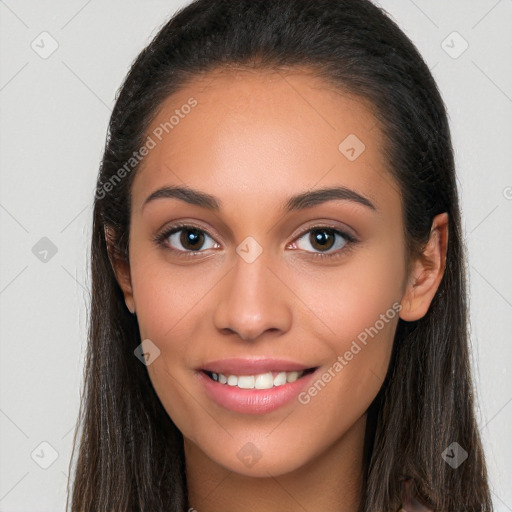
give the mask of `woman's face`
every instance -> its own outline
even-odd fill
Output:
[[[363,101],[341,94],[307,73],[237,72],[212,73],[193,82],[166,100],[147,132],[147,154],[133,181],[129,251],[131,288],[125,290],[126,302],[136,313],[144,348],[149,354],[147,370],[155,390],[171,419],[184,435],[187,454],[198,453],[233,472],[256,476],[283,474],[298,469],[346,439],[362,441],[366,411],[381,386],[387,370],[406,281],[401,199],[398,189],[385,167],[382,133]],[[300,369],[315,369],[294,381]],[[337,189],[320,195],[321,189]]]

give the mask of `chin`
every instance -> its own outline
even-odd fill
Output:
[[[299,469],[308,462],[308,457],[306,453],[299,453],[296,444],[289,445],[289,450],[284,449],[278,450],[271,446],[264,448],[259,448],[253,443],[249,441],[244,441],[240,448],[238,444],[225,447],[220,454],[215,450],[209,453],[205,450],[207,454],[213,462],[223,467],[228,471],[242,475],[257,478],[283,475]]]

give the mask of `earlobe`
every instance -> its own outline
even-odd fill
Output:
[[[129,263],[123,258],[118,255],[116,250],[114,234],[109,226],[105,226],[104,231],[109,259],[117,281],[123,293],[127,309],[133,314],[135,313],[135,309]]]
[[[413,262],[405,292],[401,301],[402,308],[399,317],[406,321],[416,321],[423,317],[427,312],[443,277],[446,263],[446,256],[448,240],[448,214],[445,212],[434,216],[429,240],[421,256]]]

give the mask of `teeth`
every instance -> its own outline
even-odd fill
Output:
[[[276,377],[275,375],[274,380],[273,382],[274,386],[279,386],[285,384],[287,381],[287,377],[286,372],[280,372]]]
[[[255,381],[255,377],[253,376],[240,376],[239,375],[237,384],[239,388],[246,389],[254,389]]]
[[[258,375],[255,380],[255,386],[254,384],[255,389],[268,389],[272,388],[274,384],[274,380],[273,376],[271,372],[267,373]]]
[[[275,376],[271,371],[263,374],[238,376],[234,375],[226,375],[219,373],[212,373],[212,379],[222,384],[226,384],[233,387],[236,386],[241,389],[270,389],[273,387],[281,386],[285,384],[294,382],[304,375],[304,371],[296,371],[286,372],[274,372]]]
[[[287,375],[287,381],[288,383],[296,381],[299,377],[299,372],[293,371],[294,372],[289,372]]]

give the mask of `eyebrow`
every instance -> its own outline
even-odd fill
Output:
[[[316,206],[332,200],[347,200],[361,204],[369,208],[374,211],[378,211],[374,204],[367,198],[353,190],[342,186],[329,187],[306,192],[290,197],[283,207],[286,212],[301,210]],[[199,206],[214,211],[219,211],[222,203],[218,198],[204,192],[189,187],[175,186],[166,186],[155,191],[149,195],[143,204],[142,209],[151,201],[162,198],[172,198],[181,200],[193,205]]]

